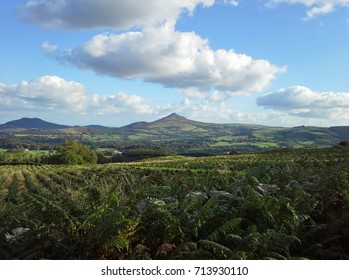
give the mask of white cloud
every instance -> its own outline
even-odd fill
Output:
[[[39,78],[29,82],[25,81],[21,82],[16,88],[15,90],[17,97],[27,101],[27,102],[40,105],[41,106],[47,106],[51,107],[58,106],[79,106],[83,102],[85,97],[84,95],[85,89],[83,85],[77,82],[71,81],[67,81],[59,77],[55,76],[43,76]]]
[[[176,20],[180,13],[184,11],[192,13],[197,6],[201,5],[205,7],[212,6],[216,0],[149,0],[145,1],[133,0],[69,0],[48,0],[44,1],[40,0],[30,0],[18,7],[18,13],[19,17],[31,23],[49,27],[73,29],[81,29],[100,28],[107,27],[119,29],[128,29],[132,27],[152,25],[157,24],[166,20]]]
[[[273,6],[280,3],[295,4],[302,4],[308,7],[307,16],[305,19],[309,19],[314,17],[320,14],[325,14],[330,13],[334,11],[336,7],[348,7],[349,5],[349,0],[268,0],[267,5],[269,6]]]
[[[84,115],[106,115],[116,113],[127,112],[137,114],[152,114],[156,110],[150,106],[144,98],[136,95],[132,95],[122,92],[117,93],[113,95],[87,95],[85,87],[80,83],[73,81],[68,81],[56,76],[43,76],[31,81],[23,81],[18,84],[12,85],[8,85],[0,83],[0,111],[14,111],[12,110],[27,112],[33,111],[40,112],[69,112]]]
[[[256,60],[244,54],[239,54],[232,50],[214,50],[210,49],[208,42],[193,32],[179,32],[174,30],[174,23],[168,22],[158,27],[151,27],[139,32],[130,32],[119,34],[102,34],[95,36],[89,41],[77,48],[66,51],[62,57],[63,60],[84,69],[91,69],[96,72],[119,78],[128,79],[141,78],[146,81],[161,84],[166,87],[189,88],[194,87],[207,90],[214,89],[235,93],[246,94],[263,91],[277,75],[285,69],[273,65],[266,60]]]
[[[29,81],[23,81],[16,85],[3,85],[0,87],[1,109],[6,111],[16,109],[20,110],[23,109],[43,109],[45,110],[60,107],[67,107],[78,108],[84,100],[84,87],[79,83],[71,81],[66,81],[58,76],[42,76],[42,77]]]
[[[335,116],[341,115],[342,119],[349,119],[349,92],[338,93],[334,92],[315,92],[306,87],[300,86],[296,86],[286,89],[281,89],[276,92],[264,95],[257,99],[257,105],[272,109],[289,113],[290,115],[309,118],[322,118],[335,119]]]
[[[193,100],[186,97],[181,103],[175,104],[166,110],[166,114],[174,111],[191,119],[204,122],[215,123],[234,123],[257,124],[276,126],[291,126],[307,124],[317,124],[315,122],[301,120],[301,122],[298,117],[288,115],[287,113],[281,112],[247,112],[249,111],[234,108],[228,100],[223,100],[219,99],[215,100],[210,100],[210,98],[206,98],[201,100]]]
[[[216,91],[212,93],[209,98],[211,101],[222,101],[224,98],[223,99],[222,94],[217,91]]]
[[[20,111],[24,109],[22,108],[28,107],[28,105],[26,101],[16,97],[15,93],[17,86],[18,85],[8,85],[0,83],[0,112],[15,111]]]
[[[44,51],[48,53],[55,52],[57,50],[58,46],[56,45],[54,45],[52,44],[47,41],[45,41],[41,46],[41,47]]]
[[[319,6],[312,7],[307,13],[307,17],[304,19],[308,19],[313,18],[318,15],[325,14],[327,14],[334,11],[334,5],[330,3],[328,3],[323,5],[318,7]]]
[[[205,93],[204,93],[196,88],[188,88],[180,90],[180,93],[187,97],[188,98],[200,99],[205,97]]]
[[[239,1],[235,0],[224,0],[224,4],[227,4],[233,6],[238,6],[239,5]]]
[[[146,100],[140,96],[134,95],[130,95],[124,92],[120,92],[114,95],[102,96],[98,95],[94,95],[88,99],[87,110],[85,111],[91,111],[98,115],[107,115],[113,113],[122,113],[126,112],[138,114],[151,114],[155,112],[155,109],[148,105]]]
[[[349,118],[349,93],[335,93],[331,92],[317,93],[305,87],[294,87],[266,95],[258,99],[258,105],[274,110],[261,112],[250,108],[238,108],[235,99],[231,100],[223,93],[217,91],[205,92],[200,92],[196,90],[184,90],[184,98],[171,104],[163,103],[156,106],[140,96],[123,92],[107,95],[87,94],[86,88],[80,83],[73,81],[67,81],[57,76],[44,76],[31,81],[23,81],[19,84],[7,85],[0,82],[0,114],[3,119],[11,117],[12,119],[24,116],[40,117],[46,120],[66,124],[99,124],[113,126],[125,125],[135,121],[146,120],[151,121],[171,113],[176,112],[194,120],[221,123],[254,123],[258,124],[291,126],[302,125],[318,125],[322,126],[347,125]]]

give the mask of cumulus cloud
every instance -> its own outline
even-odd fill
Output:
[[[180,93],[186,97],[189,98],[197,99],[201,99],[205,97],[205,93],[204,93],[196,88],[186,88],[188,89],[184,89],[180,90]]]
[[[71,29],[82,29],[101,28],[106,27],[120,29],[128,29],[134,27],[152,25],[157,24],[166,20],[176,20],[180,13],[184,11],[191,13],[199,5],[206,7],[212,6],[216,0],[149,0],[145,1],[133,0],[69,0],[48,0],[44,1],[40,0],[32,0],[18,6],[18,13],[19,17],[28,22],[42,26]]]
[[[298,118],[289,116],[283,112],[249,112],[234,107],[229,100],[225,100],[217,97],[216,93],[199,100],[195,99],[185,98],[182,102],[172,105],[170,109],[166,110],[167,114],[174,111],[190,119],[212,123],[241,123],[252,124],[275,125],[275,120],[278,120],[278,125],[293,126],[300,123]]]
[[[84,92],[85,90],[82,84],[72,81],[68,81],[56,76],[42,76],[42,77],[29,81],[22,81],[21,83],[13,85],[6,85],[2,84],[0,91],[1,104],[2,110],[11,110],[15,107],[25,109],[41,109],[39,108],[47,109],[57,107],[64,107],[66,106],[79,107],[84,98]]]
[[[97,35],[78,47],[65,50],[63,54],[57,51],[57,46],[46,41],[42,45],[43,50],[54,57],[83,69],[90,69],[97,73],[123,79],[142,79],[148,82],[157,83],[166,87],[183,88],[198,88],[202,90],[215,90],[229,92],[233,95],[240,95],[263,91],[279,73],[286,69],[278,67],[263,59],[256,60],[247,55],[237,53],[233,50],[212,50],[207,41],[193,32],[180,32],[175,30],[176,21],[180,13],[185,12],[192,13],[197,6],[209,7],[217,3],[234,6],[238,5],[240,1],[232,0],[151,0],[143,2],[136,0],[123,1],[115,0],[73,0],[69,1],[61,0],[31,0],[19,6],[18,11],[20,16],[27,21],[45,26],[75,29],[106,27],[126,29],[137,26],[143,27],[141,31],[135,31],[118,34],[106,33]]]
[[[257,99],[257,105],[274,110],[287,112],[291,115],[310,118],[330,118],[335,115],[338,115],[342,113],[342,117],[345,116],[349,117],[348,113],[349,107],[349,93],[343,92],[344,93],[328,92],[316,92],[306,87],[300,86],[296,86],[286,89],[281,89],[276,92],[264,95]]]
[[[121,112],[132,112],[138,114],[153,114],[155,109],[148,105],[146,100],[142,97],[121,92],[111,95],[87,95],[86,89],[81,83],[73,81],[68,81],[56,76],[43,76],[31,81],[23,81],[18,84],[8,85],[0,83],[0,111],[11,111],[15,110],[22,111],[53,111],[58,112],[62,111],[67,112],[73,112],[79,114],[104,115]]]
[[[138,114],[150,114],[155,113],[155,109],[148,105],[146,100],[140,96],[134,95],[130,95],[124,92],[120,92],[114,95],[101,96],[99,95],[94,95],[89,98],[87,106],[88,110],[94,112],[98,115],[105,115],[113,113],[132,112]]]
[[[107,95],[87,94],[88,90],[80,83],[73,81],[67,81],[59,77],[53,76],[44,76],[30,81],[23,81],[14,85],[0,83],[0,115],[4,118],[17,118],[20,116],[25,116],[42,117],[46,120],[68,124],[88,124],[95,123],[105,125],[115,126],[128,124],[135,121],[144,120],[153,120],[164,116],[173,112],[178,112],[190,118],[206,121],[227,122],[233,118],[235,121],[242,120],[243,113],[238,113],[233,110],[223,101],[222,101],[218,92],[208,93],[199,92],[197,89],[187,89],[183,90],[183,98],[171,103],[161,103],[156,106],[150,104],[148,100],[138,95],[130,94],[122,92]],[[236,119],[238,115],[242,119]]]
[[[17,84],[6,84],[0,83],[0,114],[3,118],[25,116],[42,117],[46,120],[71,124],[83,124],[98,123],[104,125],[116,126],[142,120],[153,120],[173,112],[179,113],[189,118],[202,121],[222,123],[254,123],[274,125],[276,119],[279,125],[292,126],[305,124],[310,125],[346,125],[349,120],[348,110],[349,106],[349,93],[316,93],[305,87],[294,87],[266,95],[258,99],[258,105],[275,110],[273,111],[258,112],[252,111],[243,111],[239,108],[235,108],[234,103],[223,93],[217,91],[205,92],[200,92],[196,89],[183,90],[183,99],[171,103],[163,103],[156,105],[151,105],[149,101],[140,96],[123,92],[107,95],[87,94],[87,89],[80,83],[73,81],[68,81],[56,76],[43,76],[31,81],[23,81]]]
[[[285,70],[273,65],[266,60],[255,60],[246,54],[239,54],[232,50],[212,50],[209,46],[208,41],[202,38],[193,32],[179,32],[174,29],[174,22],[168,22],[160,26],[147,28],[142,31],[117,34],[102,34],[95,36],[89,41],[79,47],[65,51],[61,59],[83,69],[90,69],[96,72],[119,78],[128,79],[141,78],[146,81],[160,84],[166,87],[188,88],[195,87],[202,89],[215,89],[230,92],[245,94],[259,92],[267,87],[277,74]]]
[[[349,0],[270,0],[267,2],[269,6],[273,6],[280,3],[297,4],[302,4],[308,7],[307,16],[303,19],[309,19],[314,17],[320,14],[325,14],[330,13],[334,11],[336,7],[348,7],[349,5]]]
[[[0,112],[13,111],[20,111],[24,109],[22,108],[28,108],[29,106],[26,101],[16,97],[15,93],[17,85],[8,85],[0,83]]]
[[[71,81],[67,81],[59,77],[55,76],[43,76],[39,78],[31,81],[30,82],[24,81],[17,85],[16,89],[16,93],[17,97],[32,103],[37,104],[41,106],[46,106],[50,107],[55,106],[64,106],[68,105],[75,106],[81,104],[84,98],[84,92],[85,90],[83,85],[77,82]]]

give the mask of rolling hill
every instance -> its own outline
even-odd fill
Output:
[[[61,129],[69,127],[70,126],[63,125],[47,122],[41,119],[37,118],[20,118],[22,119],[7,122],[7,123],[0,125],[0,131],[3,130],[10,130],[41,129]]]
[[[210,136],[235,135],[243,133],[249,133],[264,127],[265,126],[258,125],[225,124],[207,123],[190,120],[173,112],[171,115],[152,122],[139,122],[131,124],[115,130],[117,132],[133,134],[139,133],[162,136],[174,136],[178,135],[179,137],[194,136],[201,137]]]
[[[150,122],[141,121],[117,128],[96,125],[84,126],[69,126],[52,123],[36,118],[25,118],[8,122],[0,126],[0,131],[3,139],[10,136],[18,142],[29,142],[34,140],[39,143],[52,143],[54,138],[56,144],[67,139],[75,139],[94,146],[112,147],[116,148],[121,147],[147,146],[152,148],[163,147],[177,152],[208,151],[222,152],[231,150],[242,151],[255,151],[279,148],[294,148],[314,146],[323,147],[333,146],[344,140],[349,140],[349,126],[319,127],[311,127],[303,126],[290,128],[284,127],[273,127],[249,124],[224,124],[208,123],[191,120],[174,113],[163,118]]]

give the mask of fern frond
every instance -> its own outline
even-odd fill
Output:
[[[187,213],[191,213],[193,212],[203,205],[208,199],[207,195],[205,193],[201,192],[190,192],[185,198],[182,203],[183,212]]]
[[[213,230],[207,237],[208,241],[209,240],[217,242],[223,235],[223,237],[233,233],[236,232],[241,223],[242,219],[243,218],[235,218],[229,221],[228,221],[219,227]]]
[[[313,224],[315,225],[311,225],[311,227],[306,229],[304,233],[300,236],[301,242],[306,246],[312,245],[315,240],[316,240],[325,232],[328,227],[326,224]]]
[[[219,259],[226,259],[230,257],[233,253],[233,251],[227,247],[210,240],[200,240],[198,243],[205,249],[209,251],[210,252],[214,253],[215,256]]]
[[[244,239],[239,235],[235,234],[230,234],[226,235],[226,238],[225,238],[228,243],[238,244],[242,242],[241,241]]]
[[[71,217],[67,211],[59,205],[55,203],[51,200],[39,194],[28,193],[24,195],[25,199],[29,202],[29,207],[31,207],[32,214],[37,218],[38,218],[44,222],[51,222],[49,223],[60,225],[68,223],[72,223]]]
[[[236,260],[245,260],[254,259],[254,254],[250,252],[242,250],[240,250],[233,252],[233,254],[227,259]]]

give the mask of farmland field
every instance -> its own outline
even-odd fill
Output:
[[[312,149],[308,148],[252,154],[241,154],[211,157],[190,157],[172,156],[127,163],[96,165],[0,165],[0,259],[349,259],[349,150],[345,148],[334,148]]]

